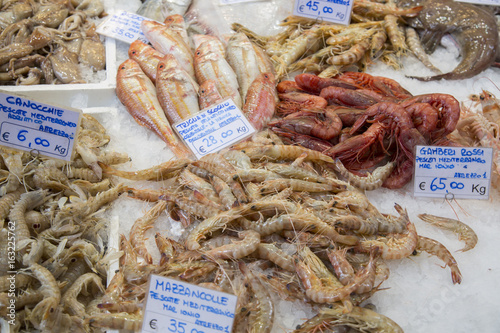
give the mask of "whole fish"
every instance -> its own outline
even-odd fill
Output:
[[[219,103],[223,101],[224,99],[219,92],[217,88],[215,80],[210,79],[202,83],[199,87],[198,96],[198,100],[199,106],[202,110],[211,106]]]
[[[155,86],[142,70],[137,62],[131,59],[127,59],[118,67],[117,76],[116,91],[118,98],[132,116],[139,124],[148,128],[156,133],[167,145],[178,158],[188,158],[191,154],[187,148],[174,133],[158,101]]]
[[[260,71],[257,56],[252,44],[248,38],[244,33],[240,32],[232,35],[228,41],[226,51],[226,59],[233,69],[236,75],[238,81],[240,93],[243,101],[246,99],[247,91],[254,80],[260,73]]]
[[[176,14],[172,15],[170,15],[165,18],[164,22],[163,22],[165,26],[174,32],[183,39],[186,44],[190,46],[190,48],[194,49],[194,47],[191,40],[188,35],[187,30],[186,24],[182,15]]]
[[[247,94],[247,98],[242,110],[244,114],[256,130],[259,131],[266,125],[274,115],[276,103],[278,99],[276,87],[276,81],[274,75],[269,72],[259,74],[256,79],[252,83]]]
[[[156,50],[152,47],[144,43],[139,40],[136,40],[130,44],[128,52],[129,58],[135,60],[139,65],[145,74],[155,83],[158,63],[164,56],[164,54]]]
[[[159,22],[145,20],[141,22],[141,29],[143,33],[156,50],[164,54],[173,54],[184,70],[194,77],[193,54],[190,47],[184,41],[180,36]]]
[[[199,111],[198,98],[198,85],[193,80],[189,74],[180,67],[175,57],[170,54],[166,54],[163,59],[158,62],[157,73],[156,90],[158,99],[170,123],[173,124],[191,117]]]
[[[197,34],[195,34],[191,37],[194,44],[195,49],[196,49],[203,43],[210,43],[212,48],[213,47],[214,47],[216,51],[224,55],[225,57],[226,53],[226,48],[223,42],[217,37],[209,35]]]
[[[209,42],[203,42],[195,51],[194,63],[196,76],[199,84],[201,84],[207,80],[212,79],[216,82],[217,88],[223,98],[230,97],[238,108],[242,108],[242,101],[239,91],[239,87],[236,75],[222,53]]]
[[[252,45],[256,54],[260,72],[262,73],[266,72],[270,72],[274,75],[276,74],[275,72],[275,68],[270,58],[264,50],[259,46],[252,42]]]

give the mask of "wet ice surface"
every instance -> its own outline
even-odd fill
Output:
[[[381,287],[386,289],[375,294],[369,301],[377,307],[377,311],[396,321],[406,333],[477,332],[492,332],[500,328],[500,320],[497,315],[500,296],[498,285],[500,277],[500,260],[496,257],[500,250],[500,221],[499,195],[497,190],[491,189],[490,200],[459,200],[450,202],[442,199],[417,198],[412,195],[413,183],[400,190],[381,189],[366,193],[370,200],[382,213],[396,214],[394,207],[395,202],[407,209],[411,220],[416,226],[418,234],[438,240],[448,248],[455,258],[462,273],[462,284],[453,285],[449,268],[441,268],[441,261],[424,253],[410,258],[388,262],[392,273]],[[158,137],[135,122],[121,104],[116,100],[117,111],[96,114],[97,118],[106,126],[111,137],[110,149],[128,153],[133,160],[122,166],[123,170],[136,170],[155,165],[174,157]],[[500,70],[491,68],[473,78],[459,81],[420,82],[404,75],[429,75],[433,74],[412,57],[404,58],[402,71],[397,71],[382,64],[375,64],[368,69],[369,73],[393,78],[414,95],[426,93],[448,93],[469,106],[468,95],[487,89],[500,97],[500,92],[494,84],[500,82]],[[467,252],[456,252],[464,246],[454,234],[432,227],[417,218],[419,213],[428,213],[458,219],[472,227],[480,239],[475,249]],[[276,303],[276,321],[272,333],[291,332],[300,322],[313,315],[309,307],[280,301]],[[128,198],[122,197],[114,204],[112,214],[120,220],[120,232],[127,235],[134,221],[145,213],[153,205]],[[241,23],[257,30],[264,25],[258,25],[252,13],[257,14],[256,6],[282,5],[283,1],[265,1],[246,4],[245,16],[235,7],[218,8],[227,20],[232,14],[234,18],[230,23],[245,19]],[[452,70],[459,61],[457,57],[459,53],[452,44],[445,41],[446,48],[439,48],[430,60],[444,71]],[[158,232],[174,238],[179,237],[182,231],[180,224],[162,217],[148,233],[150,249],[154,249],[154,234]],[[117,58],[123,61],[126,56],[126,45],[117,42]],[[134,186],[141,188],[158,187],[154,182],[142,182]],[[275,29],[276,20],[262,29]],[[128,3],[129,9],[137,8],[135,3]],[[269,16],[269,8],[264,16]],[[285,17],[280,13],[279,18]]]

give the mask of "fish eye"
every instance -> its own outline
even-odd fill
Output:
[[[121,68],[122,70],[126,68],[127,67],[123,66]]]
[[[136,53],[136,51],[134,50],[131,52],[134,56]]]
[[[159,65],[159,68],[162,69],[164,68],[164,65]]]

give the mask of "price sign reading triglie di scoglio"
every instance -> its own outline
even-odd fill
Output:
[[[450,147],[426,146],[416,146],[416,154],[414,180],[414,196],[439,197],[449,199],[488,199],[491,178],[492,158],[492,148]]]
[[[145,305],[142,332],[200,333],[231,332],[232,328],[237,300],[236,296],[222,292],[201,287],[181,281],[152,274],[150,278]]]
[[[0,92],[0,145],[16,149],[27,151],[35,151],[39,154],[45,156],[70,161],[77,132],[80,119],[81,111],[76,109],[64,108],[43,103],[20,96]]]
[[[174,127],[180,136],[197,157],[200,158],[205,155],[216,152],[237,142],[253,134],[256,131],[243,114],[231,99],[226,99],[220,103],[204,110],[192,117],[181,122],[174,124]]]
[[[315,1],[307,0],[296,0],[293,11],[293,15],[314,19],[321,21],[326,21],[339,24],[349,25],[353,2],[353,0],[319,0]]]

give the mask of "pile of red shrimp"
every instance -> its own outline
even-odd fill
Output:
[[[374,76],[364,73],[346,72],[333,78],[324,78],[306,73],[297,75],[293,81],[281,81],[277,87],[280,99],[275,113],[280,117],[268,124],[287,144],[298,144],[310,149],[316,150],[339,160],[350,172],[363,176],[378,166],[392,162],[396,165],[393,170],[383,182],[383,186],[389,188],[401,188],[411,180],[414,167],[414,148],[418,145],[454,145],[445,137],[455,129],[460,116],[460,104],[452,95],[437,93],[414,96],[395,81],[389,78]]]

